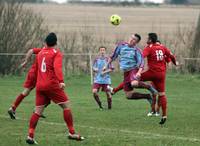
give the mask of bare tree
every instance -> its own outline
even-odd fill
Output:
[[[0,53],[12,53],[25,52],[26,50],[35,46],[41,46],[43,41],[44,36],[46,36],[47,30],[47,28],[42,26],[43,22],[43,18],[42,17],[38,15],[33,13],[32,10],[24,9],[22,3],[8,2],[10,3],[4,2],[0,2]],[[17,70],[16,67],[19,62],[19,56],[18,58],[13,56],[1,56],[0,59],[0,74],[4,75],[13,73]]]
[[[190,57],[193,58],[199,58],[200,56],[200,13],[199,16],[198,21],[195,33],[194,40],[192,46],[190,50]],[[188,68],[189,72],[193,73],[196,72],[200,72],[200,68],[199,65],[200,61],[196,60],[191,60],[189,64],[188,63]]]

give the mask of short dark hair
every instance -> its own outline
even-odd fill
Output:
[[[57,37],[55,33],[51,32],[52,33],[49,33],[45,40],[45,41],[47,45],[47,46],[51,47],[56,45],[57,43]]]
[[[140,35],[136,33],[137,34],[133,34],[136,35],[134,36],[138,38],[138,42],[140,42],[141,38],[141,36]]]
[[[106,51],[108,49],[104,46],[100,46],[98,50],[100,50],[100,48],[105,48]]]
[[[148,35],[150,40],[151,40],[152,43],[156,43],[158,39],[158,37],[156,33],[149,33]]]

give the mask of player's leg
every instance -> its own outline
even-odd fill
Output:
[[[36,144],[38,143],[34,140],[35,130],[40,117],[42,114],[44,110],[45,106],[49,101],[50,100],[46,97],[45,97],[44,93],[40,91],[36,91],[36,103],[35,112],[33,112],[29,122],[29,125],[28,136],[26,140],[27,143],[30,144]]]
[[[100,84],[98,84],[94,83],[92,91],[93,95],[94,98],[100,109],[103,109],[102,104],[99,97],[98,92],[100,88]]]
[[[161,125],[165,123],[167,118],[167,98],[165,94],[165,92],[160,92],[159,95],[159,103],[160,101],[159,105],[160,103],[162,110],[162,117],[160,122],[159,123],[160,125],[161,123]]]
[[[160,76],[159,80],[155,81],[155,85],[158,90],[159,94],[158,92],[158,103],[162,110],[162,117],[160,122],[158,123],[161,124],[161,125],[165,123],[167,119],[167,98],[165,92],[165,73],[161,73],[163,74],[160,73],[160,74],[161,78]]]
[[[42,114],[44,110],[45,106],[45,105],[41,106],[37,106],[35,107],[35,111],[32,115],[29,122],[29,127],[28,136],[26,140],[27,143],[30,144],[36,144],[38,143],[34,140],[35,130],[40,117],[41,117]]]
[[[107,100],[108,105],[108,109],[111,109],[112,107],[112,96],[110,92],[106,92]]]
[[[114,87],[108,86],[108,87],[112,95],[113,95],[123,89],[124,85],[124,82],[121,82],[117,87],[113,88]]]
[[[153,95],[152,98],[152,106],[151,110],[147,115],[148,117],[155,116],[159,116],[159,112],[157,112],[157,109],[158,105],[156,105],[157,101],[156,99],[157,95]],[[156,88],[153,82],[151,82],[152,86],[155,88]]]
[[[15,101],[13,102],[12,107],[15,112],[16,109],[22,101],[24,98],[25,97],[29,95],[32,90],[32,88],[24,88],[23,92],[19,95],[17,97]]]
[[[112,96],[110,92],[109,86],[111,85],[108,84],[102,84],[102,91],[104,91],[105,92],[107,97],[108,109],[111,109],[112,107]]]
[[[141,80],[140,80],[137,78],[136,77],[137,70],[131,70],[129,74],[130,77],[129,77],[131,81],[131,84],[133,88],[143,88],[148,90],[154,95],[158,94],[157,93],[157,90],[150,84],[146,83]],[[148,70],[146,74],[150,74],[148,72]]]
[[[82,140],[85,138],[81,136],[80,135],[75,133],[75,130],[73,124],[73,118],[69,103],[69,100],[67,96],[64,92],[63,90],[59,89],[57,90],[53,90],[55,91],[49,92],[47,93],[48,97],[50,97],[53,102],[59,105],[63,110],[63,118],[65,122],[69,132],[68,138],[71,139],[78,140]]]
[[[132,82],[132,86],[135,88],[141,88],[149,90],[152,94],[153,95],[157,95],[158,93],[156,89],[150,84],[146,83],[142,81],[137,81],[133,83]]]
[[[144,99],[148,100],[148,101],[150,104],[151,106],[152,102],[152,98],[150,94],[146,94],[135,92],[133,92],[133,88],[131,84],[132,83],[125,83],[124,85],[124,89],[126,96],[127,99],[130,100],[135,100]],[[133,80],[132,82],[134,82]]]
[[[159,97],[156,101],[156,116],[160,116],[160,107],[161,107],[159,103]]]
[[[156,95],[151,96],[153,97],[152,103],[152,107],[151,111],[155,113],[156,112],[155,108],[156,104]],[[153,83],[152,81],[151,84],[155,89],[155,87]]]
[[[155,73],[149,70],[146,71],[141,74],[141,81],[151,81],[152,86],[157,90],[155,86],[153,81],[156,79]],[[159,116],[159,114],[155,112],[156,103],[156,99],[157,95],[155,94],[153,94],[152,97],[152,105],[151,110],[147,115],[147,116],[151,116],[156,115],[154,116]]]
[[[16,118],[15,113],[16,109],[20,104],[26,96],[28,96],[31,91],[35,86],[36,82],[36,76],[35,72],[31,71],[29,71],[26,77],[26,79],[23,86],[24,86],[24,88],[23,92],[18,95],[10,108],[9,107],[8,114],[10,115],[11,119],[15,119]]]
[[[24,88],[23,92],[18,95],[10,108],[9,107],[8,114],[9,114],[11,119],[16,119],[16,116],[15,112],[17,108],[25,97],[28,96],[32,89],[33,88]]]
[[[149,101],[150,101],[151,104],[152,102],[151,98],[152,98],[150,94],[146,94],[135,92],[131,92],[133,91],[129,92],[126,92],[127,99],[132,100],[146,99]]]

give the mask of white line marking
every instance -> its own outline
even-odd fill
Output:
[[[200,139],[198,138],[189,137],[185,137],[173,135],[165,135],[157,133],[152,133],[141,131],[135,131],[125,130],[109,128],[102,128],[90,126],[82,125],[76,125],[76,126],[84,128],[88,128],[96,130],[105,131],[116,133],[120,133],[119,132],[126,134],[138,134],[136,135],[131,135],[131,137],[136,137],[141,138],[142,135],[142,138],[151,139],[155,139],[159,138],[168,139],[181,140],[195,142],[200,142]],[[50,125],[58,125],[65,126],[65,123],[50,122],[44,121],[42,121],[42,120],[38,122]],[[0,118],[4,118],[8,119],[9,117],[10,116],[0,115]],[[26,121],[28,121],[28,119],[17,118],[17,120]],[[140,136],[137,136],[138,135]]]

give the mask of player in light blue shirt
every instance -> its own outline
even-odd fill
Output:
[[[108,108],[109,109],[111,109],[112,105],[112,97],[110,92],[108,88],[107,88],[111,83],[110,72],[112,72],[114,68],[113,67],[111,64],[112,63],[108,64],[107,68],[103,70],[104,66],[108,63],[109,57],[106,57],[106,48],[104,47],[99,47],[99,55],[94,61],[93,66],[94,76],[93,91],[92,89],[94,99],[95,99],[100,109],[103,109],[102,104],[99,97],[98,93],[100,89],[105,92],[107,96]]]
[[[144,66],[144,61],[142,53],[138,47],[137,46],[141,39],[140,35],[136,34],[132,34],[130,38],[128,42],[129,43],[122,43],[118,44],[113,54],[110,58],[108,62],[108,64],[115,60],[117,58],[119,58],[119,62],[120,68],[124,73],[124,89],[127,99],[147,99],[152,105],[152,98],[151,94],[145,94],[134,92],[133,91],[134,88],[143,88],[147,89],[153,94],[157,94],[157,91],[149,84],[140,81],[141,74]],[[103,67],[106,68],[107,66]]]

